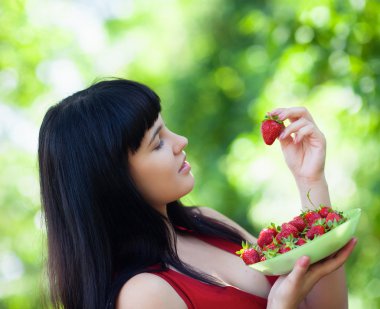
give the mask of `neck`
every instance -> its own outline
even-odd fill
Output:
[[[165,223],[169,233],[170,240],[174,248],[175,246],[176,248],[177,237],[177,233],[175,229],[168,216],[167,211],[167,205],[163,205],[165,206],[155,208],[165,217]]]

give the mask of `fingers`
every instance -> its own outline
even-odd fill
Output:
[[[317,263],[310,267],[310,271],[313,275],[313,276],[316,281],[320,279],[326,275],[334,271],[340,267],[345,263],[355,247],[357,242],[357,238],[353,238],[342,248],[329,258],[323,261],[324,262]]]
[[[288,119],[292,122],[298,119],[303,118],[304,118],[314,123],[314,121],[311,115],[308,110],[304,107],[292,107],[288,108],[277,108],[273,110],[268,114],[273,115],[277,115],[281,121],[282,120]]]
[[[297,283],[301,282],[302,279],[307,272],[310,265],[310,258],[307,256],[302,256],[302,257],[298,259],[291,273],[289,273],[288,278],[290,280],[294,283],[293,284],[297,285]]]
[[[346,243],[343,247],[336,252],[334,253],[329,257],[326,259],[338,257],[337,256],[342,254],[344,255],[347,255],[347,257],[351,254],[355,247],[357,242],[357,238],[352,238],[351,240]]]
[[[321,138],[323,139],[323,135],[315,125],[314,123],[309,120],[305,118],[301,118],[287,126],[279,137],[281,141],[283,141],[297,143],[303,140],[305,136],[311,136],[309,135],[315,134],[316,137]],[[289,139],[289,138],[294,132],[295,136],[294,139]]]
[[[304,127],[311,124],[309,121],[303,118],[300,119],[292,123],[285,128],[280,136],[280,139],[284,139],[287,138],[290,134],[295,133]]]

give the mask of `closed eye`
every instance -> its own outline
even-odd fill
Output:
[[[158,150],[161,149],[164,144],[164,141],[160,139],[159,142],[159,143],[154,149],[154,150]]]

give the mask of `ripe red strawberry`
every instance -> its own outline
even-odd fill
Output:
[[[236,254],[240,255],[240,256],[247,265],[253,264],[261,261],[261,255],[257,247],[252,245],[247,242],[242,242],[242,249],[236,252]]]
[[[306,236],[307,238],[312,240],[317,235],[323,235],[325,232],[325,228],[321,225],[313,225],[307,233]]]
[[[303,238],[299,238],[295,243],[297,246],[301,246],[305,244],[306,242],[307,241]]]
[[[299,233],[297,228],[294,226],[288,223],[285,223],[281,225],[281,231],[277,234],[275,240],[279,243],[283,242],[283,239],[289,237],[291,234],[293,237],[297,237]]]
[[[261,125],[261,131],[264,141],[267,145],[272,145],[276,139],[281,133],[285,127],[282,121],[278,119],[278,116],[274,115],[275,116],[266,115]]]
[[[278,255],[279,248],[277,243],[275,239],[274,242],[264,247],[262,253],[265,256],[266,260],[275,257],[277,255]]]
[[[248,265],[256,263],[260,261],[261,259],[260,255],[254,248],[250,248],[250,249],[245,250],[241,256],[244,262]]]
[[[329,221],[333,222],[335,220],[338,222],[343,218],[338,214],[334,212],[332,212],[328,214],[326,218],[326,223],[328,224]]]
[[[283,244],[280,248],[278,252],[278,253],[282,254],[287,252],[291,250],[291,248],[285,244]]]
[[[274,224],[273,224],[269,227],[265,228],[260,232],[258,237],[257,244],[262,248],[265,246],[270,244],[271,242],[272,244],[273,239],[277,234],[278,233],[276,228]]]
[[[308,227],[311,227],[315,221],[321,218],[321,215],[317,212],[311,211],[309,211],[302,214],[302,215],[306,222]]]
[[[301,232],[306,228],[306,224],[304,220],[301,216],[296,216],[289,222],[288,223],[296,227],[299,232]]]
[[[322,218],[326,218],[329,213],[331,212],[331,208],[326,206],[322,206],[318,212]]]
[[[273,242],[268,245],[264,246],[262,250],[264,251],[275,250],[277,247],[277,245]]]

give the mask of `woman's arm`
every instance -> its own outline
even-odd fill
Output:
[[[328,309],[343,308],[348,308],[348,298],[344,266],[338,267],[338,269],[322,278],[313,288],[301,304],[300,308],[324,308]],[[310,198],[316,207],[320,204],[330,206],[330,201],[327,182],[324,178],[313,182],[301,182],[297,183],[301,196],[302,204],[309,208],[315,208],[310,203],[307,197],[302,197],[307,195],[307,194],[310,189]]]
[[[331,289],[333,288],[332,284],[341,284],[341,282],[336,282],[331,278],[331,274],[337,274],[336,270],[342,267],[354,248],[357,240],[353,239],[341,249],[337,253],[322,261],[314,264],[310,267],[310,259],[307,257],[301,257],[296,263],[291,273],[285,276],[280,276],[276,281],[272,288],[268,297],[268,304],[267,308],[272,309],[286,309],[309,308],[325,308],[330,309],[343,308],[347,308],[347,302],[339,298],[342,295],[336,295],[336,301],[331,291],[326,293],[324,284],[328,284]],[[325,283],[321,284],[323,279]]]
[[[294,176],[299,192],[303,209],[314,209],[321,205],[331,206],[329,191],[324,172],[326,152],[326,142],[325,137],[315,123],[312,117],[307,109],[303,107],[295,107],[291,108],[280,108],[271,112],[272,115],[277,115],[280,120],[289,119],[290,123],[285,129],[279,138],[286,163]],[[346,308],[348,303],[347,298],[347,291],[345,275],[343,265],[336,270],[326,276],[318,282],[308,294],[302,304],[302,308]]]
[[[352,239],[348,244],[333,255],[320,262],[310,265],[309,257],[303,257],[298,260],[291,273],[285,276],[280,276],[273,286],[268,298],[268,308],[283,309],[308,308],[347,308],[347,289],[343,265],[355,247],[356,239]],[[326,149],[326,141],[323,133],[319,130],[307,109],[303,107],[282,108],[272,111],[271,115],[278,115],[281,120],[289,119],[291,123],[284,131],[280,138],[281,147],[287,164],[294,176],[299,192],[303,209],[315,209],[321,204],[331,206],[330,197],[324,172]],[[201,208],[203,213],[223,221],[239,230],[250,242],[255,242],[255,238],[231,220],[211,209]]]

